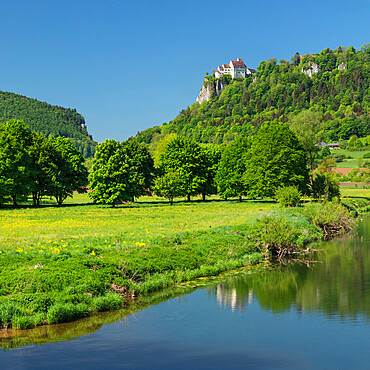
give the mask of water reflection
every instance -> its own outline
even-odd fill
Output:
[[[355,321],[359,319],[369,321],[370,317],[370,289],[369,285],[370,277],[369,227],[370,223],[369,217],[366,223],[360,227],[360,237],[354,237],[330,242],[320,246],[322,248],[314,255],[310,256],[311,261],[304,263],[293,263],[286,266],[281,265],[271,270],[258,274],[228,279],[222,283],[208,288],[208,294],[214,297],[220,306],[229,306],[232,311],[243,311],[251,304],[255,298],[263,309],[276,313],[282,313],[293,309],[297,312],[311,314],[320,313],[327,317]]]

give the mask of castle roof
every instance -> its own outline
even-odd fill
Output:
[[[234,66],[234,68],[237,67],[241,67],[246,68],[245,64],[244,63],[241,58],[237,58],[237,60],[235,61],[231,60],[230,63],[230,64]]]

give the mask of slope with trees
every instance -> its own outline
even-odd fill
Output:
[[[30,130],[41,132],[47,137],[51,135],[57,137],[68,137],[85,158],[92,157],[94,154],[96,143],[88,133],[86,128],[86,124],[83,116],[76,111],[76,109],[71,109],[53,105],[20,95],[8,92],[0,91],[0,123],[6,122],[12,119],[22,120],[28,126]]]
[[[315,111],[322,123],[320,138],[325,141],[349,140],[351,136],[364,137],[370,135],[370,44],[366,44],[359,51],[352,47],[340,47],[336,50],[326,49],[319,53],[300,56],[297,52],[290,62],[282,59],[279,64],[274,57],[260,63],[256,76],[231,80],[219,97],[216,93],[210,100],[202,103],[195,103],[183,111],[173,120],[168,123],[141,132],[136,136],[139,142],[153,143],[163,134],[174,133],[192,138],[198,142],[219,144],[223,142],[229,142],[238,135],[248,135],[255,134],[264,122],[273,121],[284,123],[304,110]],[[314,62],[321,70],[310,77],[301,71],[311,70]]]

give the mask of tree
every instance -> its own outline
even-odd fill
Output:
[[[309,178],[308,175],[307,160],[305,150],[296,137],[286,124],[273,124],[263,126],[254,138],[249,154],[249,158],[246,162],[246,170],[243,178],[248,189],[248,195],[252,197],[272,197],[278,188],[284,186],[297,186],[300,191],[305,194],[308,190],[307,186]]]
[[[87,192],[88,178],[88,173],[86,168],[84,165],[84,159],[81,154],[71,142],[68,138],[58,137],[57,138],[51,137],[50,141],[55,150],[53,160],[52,183],[47,193],[49,195],[55,197],[58,205],[61,205],[67,197],[73,197],[73,192],[83,193]]]
[[[202,147],[204,151],[205,155],[205,165],[206,169],[205,174],[206,181],[202,185],[200,191],[202,195],[202,200],[204,201],[206,197],[210,195],[217,194],[216,174],[217,174],[218,167],[221,157],[222,152],[219,146],[209,145]]]
[[[161,156],[161,170],[163,173],[176,172],[180,174],[184,185],[182,195],[187,196],[187,200],[190,201],[190,196],[199,194],[207,180],[206,156],[204,150],[192,139],[185,137],[177,136],[166,146],[165,152]]]
[[[296,52],[294,56],[294,59],[295,65],[299,65],[300,63],[300,56],[299,52]]]
[[[51,140],[47,139],[41,132],[33,132],[31,135],[31,143],[28,149],[29,154],[31,158],[33,170],[31,176],[32,182],[31,191],[34,205],[39,206],[42,196],[52,194],[53,184],[53,180],[58,172],[57,162],[56,158],[58,157],[55,146],[52,144]]]
[[[171,171],[166,173],[162,176],[156,178],[155,180],[154,191],[157,196],[167,198],[172,206],[174,197],[178,197],[183,195],[185,185],[183,181],[183,177],[180,172],[173,172]]]
[[[315,156],[319,150],[319,148],[316,144],[320,141],[319,135],[322,128],[321,125],[321,115],[318,113],[306,110],[295,116],[290,117],[290,128],[295,134],[305,150],[306,150],[309,163],[310,169],[313,170],[313,163],[314,165]]]
[[[130,162],[127,154],[123,149],[122,145],[117,140],[109,139],[111,140],[106,140],[97,146],[89,177],[91,191],[88,195],[97,203],[110,204],[114,207],[116,203],[124,201],[130,201],[134,193],[130,179]]]
[[[130,164],[130,179],[132,191],[132,201],[134,201],[134,197],[139,197],[143,195],[151,195],[150,190],[153,184],[154,177],[155,171],[153,159],[149,152],[148,148],[144,144],[140,143],[140,145],[136,140],[132,139],[121,144],[122,148],[128,157]]]
[[[238,197],[240,201],[243,196],[247,195],[247,188],[243,178],[244,173],[246,169],[246,163],[248,152],[251,146],[251,141],[248,137],[238,136],[235,140],[230,143],[225,149],[222,154],[216,176],[216,180],[218,191],[222,198]]]
[[[11,197],[14,206],[21,199],[26,198],[30,191],[32,183],[31,176],[32,169],[31,166],[31,159],[27,151],[27,147],[31,144],[31,136],[26,125],[21,121],[13,119],[0,125],[0,203],[4,201],[6,197]]]

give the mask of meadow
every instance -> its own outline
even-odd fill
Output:
[[[45,204],[39,208],[26,205],[17,208],[7,207],[0,208],[0,327],[27,329],[43,323],[55,323],[66,322],[98,312],[121,308],[123,300],[205,276],[213,276],[225,271],[262,262],[265,255],[264,244],[295,245],[301,248],[311,242],[320,240],[323,235],[298,208],[282,210],[272,199],[261,200],[225,201],[215,198],[202,203],[198,198],[189,203],[177,198],[171,207],[168,202],[154,197],[144,197],[134,203],[113,207],[92,204],[86,194],[76,196],[61,207],[51,204]],[[368,189],[344,188],[342,201],[359,208],[369,208],[370,193]],[[276,228],[266,234],[264,225],[257,220],[262,216]],[[253,225],[263,225],[254,231]]]
[[[342,154],[348,157],[348,156],[353,157],[348,159],[347,158],[342,161],[343,162],[338,162],[336,165],[337,168],[351,168],[362,167],[362,164],[359,167],[359,159],[363,158],[364,154],[369,153],[368,149],[367,151],[353,151],[346,149],[334,149],[336,150],[332,150],[332,154]],[[366,162],[366,159],[362,159],[363,164],[365,160]]]

